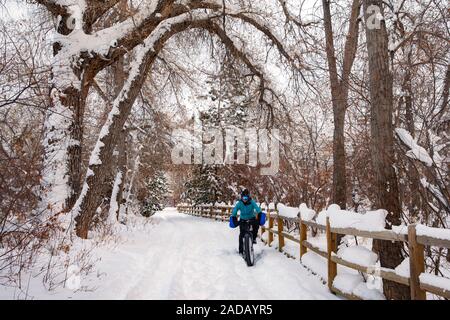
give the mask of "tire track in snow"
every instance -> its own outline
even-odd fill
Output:
[[[141,268],[142,272],[126,295],[126,299],[336,299],[319,279],[300,266],[298,262],[287,258],[278,253],[275,249],[259,244],[255,245],[255,252],[259,257],[254,267],[247,267],[245,261],[237,252],[237,239],[239,231],[230,229],[225,223],[178,213],[174,208],[169,208],[157,214],[151,219],[159,220],[159,224],[148,234],[148,249],[145,253],[145,265]]]

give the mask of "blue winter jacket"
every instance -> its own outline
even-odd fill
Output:
[[[240,211],[240,218],[244,220],[248,220],[256,217],[256,214],[258,214],[262,211],[260,207],[256,204],[256,202],[252,199],[248,205],[246,205],[240,200],[238,201],[233,209],[232,214],[232,216],[237,216],[238,211]]]

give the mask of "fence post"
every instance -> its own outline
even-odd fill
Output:
[[[281,253],[284,246],[284,237],[282,233],[283,231],[283,220],[278,214],[277,221],[278,238],[279,240],[279,250]]]
[[[212,220],[213,216],[213,206],[211,206],[209,212],[210,217]],[[216,220],[215,216],[214,219],[215,220]]]
[[[274,219],[270,213],[270,210],[268,210],[269,222],[269,224],[268,229],[269,227],[268,234],[268,246],[270,246],[273,241],[273,232],[271,231],[273,227],[274,221]]]
[[[306,241],[307,239],[307,227],[302,221],[301,216],[299,219],[300,237],[300,262],[302,257],[307,251],[307,247],[304,246],[303,241]]]
[[[225,217],[226,209],[222,207],[221,210],[221,220],[223,221]]]
[[[330,290],[331,291],[332,291],[333,281],[337,274],[337,264],[331,260],[332,254],[337,252],[337,239],[336,234],[332,233],[329,218],[328,216],[326,219],[326,229],[327,245],[327,249],[328,271],[328,286]]]
[[[420,282],[419,277],[421,273],[425,272],[424,253],[424,245],[417,243],[416,230],[416,224],[408,225],[408,243],[410,259],[410,284],[411,300],[426,300],[426,292],[420,288]]]

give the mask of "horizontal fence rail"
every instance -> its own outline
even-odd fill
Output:
[[[267,217],[267,226],[261,226],[261,239],[267,246],[272,246],[276,234],[278,239],[278,250],[282,253],[285,246],[285,239],[291,241],[299,246],[300,259],[309,250],[327,259],[328,273],[327,283],[330,291],[350,299],[362,299],[362,297],[342,292],[332,285],[337,274],[337,264],[371,275],[375,275],[387,280],[402,284],[410,287],[411,299],[418,300],[426,300],[426,291],[450,300],[450,292],[441,287],[437,287],[420,279],[422,275],[426,275],[424,254],[425,246],[432,246],[450,249],[450,241],[429,236],[417,235],[415,224],[409,225],[407,234],[398,233],[390,230],[376,231],[367,231],[350,228],[335,228],[330,225],[330,221],[327,217],[325,226],[315,221],[281,216],[276,209],[266,209]],[[397,242],[403,242],[408,245],[410,256],[410,268],[409,277],[397,274],[393,269],[371,266],[360,265],[343,259],[337,255],[337,241],[338,235],[344,235]],[[220,221],[228,221],[234,206],[226,205],[197,205],[197,206],[181,204],[177,206],[179,212]],[[316,231],[320,230],[326,232],[326,248],[321,248],[308,240],[308,228]],[[295,223],[299,228],[299,238],[285,231],[283,226],[287,223]],[[267,240],[262,239],[262,235],[267,232]],[[292,256],[285,252],[288,257]]]

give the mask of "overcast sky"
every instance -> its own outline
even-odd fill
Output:
[[[3,4],[0,4],[0,18],[4,20],[13,19],[17,19],[26,18],[27,16],[28,7],[24,2],[26,1],[8,0]]]

